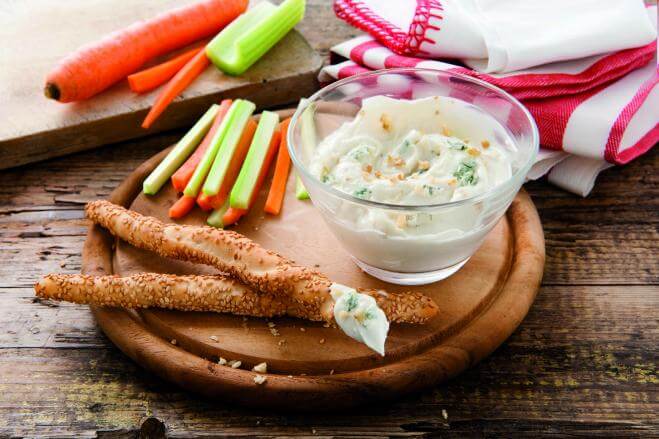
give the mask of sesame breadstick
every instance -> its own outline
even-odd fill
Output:
[[[104,200],[99,200],[87,204],[85,211],[89,219],[109,230],[112,234],[137,247],[152,251],[165,257],[210,265],[251,287],[256,291],[292,298],[302,306],[317,310],[330,299],[330,288],[332,283],[326,276],[315,270],[295,264],[286,258],[276,253],[265,249],[248,238],[238,233],[206,226],[195,226],[166,224],[153,217],[147,217]]]
[[[125,308],[148,308],[152,307],[190,311],[207,311],[259,317],[271,317],[285,315],[313,321],[333,321],[332,313],[324,310],[333,308],[333,300],[321,308],[312,309],[301,307],[294,301],[269,294],[260,294],[232,279],[224,276],[190,275],[185,276],[153,273],[142,273],[127,277],[109,276],[95,276],[72,274],[51,274],[46,276],[35,285],[36,295],[42,298],[67,301],[76,303]],[[419,293],[397,294],[369,291],[383,310],[389,321],[405,323],[423,323],[437,313],[437,307],[431,299]]]
[[[35,285],[35,292],[38,297],[84,304],[134,309],[151,307],[189,311],[210,311],[258,317],[272,317],[287,314],[287,305],[271,294],[256,294],[244,285],[222,276],[184,276],[154,273],[140,273],[129,277],[51,274],[44,277]]]

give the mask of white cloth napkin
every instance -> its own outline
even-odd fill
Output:
[[[656,39],[656,32],[641,0],[381,0],[337,0],[334,5],[337,15],[357,27],[370,33],[397,54],[430,58],[458,58],[474,69],[483,72],[492,73],[510,72],[553,62],[580,58],[645,45]]]
[[[332,53],[349,61],[324,67],[318,79],[325,82],[376,69],[395,67],[421,67],[452,71],[477,77],[505,89],[522,101],[536,119],[544,147],[528,177],[535,180],[549,171],[549,181],[567,190],[584,196],[589,193],[599,172],[615,164],[624,164],[644,153],[659,141],[659,79],[656,61],[656,39],[644,46],[567,61],[556,62],[513,72],[488,74],[443,61],[400,55],[368,35],[344,42],[332,48]],[[393,2],[381,0],[362,0],[371,5],[388,4],[388,18],[394,20],[393,10],[409,4],[428,4],[425,0]],[[656,21],[646,17],[656,17],[656,6],[642,11],[656,36]],[[335,6],[339,15],[344,12],[339,5],[347,3],[356,4],[358,0],[337,0]],[[408,32],[399,34],[392,33],[399,41],[407,41]],[[399,13],[399,26],[409,19]],[[630,16],[620,20],[625,23],[635,15],[630,11]],[[386,42],[389,47],[395,47],[392,37]],[[620,3],[639,3],[634,0],[621,0]],[[641,26],[645,22],[637,19]],[[371,14],[371,20],[378,20]]]

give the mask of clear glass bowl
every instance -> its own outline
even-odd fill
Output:
[[[334,83],[322,89],[300,104],[291,121],[288,136],[288,147],[292,161],[314,204],[331,230],[361,269],[375,277],[388,282],[406,285],[417,285],[429,283],[448,277],[464,265],[503,215],[519,190],[537,154],[539,143],[537,127],[528,111],[514,98],[502,90],[484,82],[461,74],[427,69],[404,68],[381,70],[354,76]],[[343,123],[352,120],[359,110],[363,99],[381,95],[401,99],[414,99],[437,96],[441,99],[452,98],[470,106],[481,119],[475,119],[472,123],[485,123],[483,118],[493,118],[500,129],[500,144],[504,145],[512,158],[513,175],[509,180],[478,195],[457,201],[436,204],[404,206],[361,199],[323,183],[309,171],[309,167],[316,145]],[[365,215],[397,217],[404,215],[408,220],[422,217],[434,221],[432,233],[410,236],[392,236],[372,223],[365,227],[354,219]],[[314,136],[302,135],[302,129],[313,128]]]

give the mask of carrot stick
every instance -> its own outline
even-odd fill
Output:
[[[169,217],[174,219],[178,219],[183,217],[192,210],[195,204],[195,198],[183,195],[170,207],[169,212]]]
[[[203,50],[198,53],[182,67],[180,71],[170,80],[157,98],[143,122],[141,127],[148,129],[153,123],[165,110],[172,101],[189,85],[193,82],[196,77],[204,71],[209,64],[209,60]]]
[[[224,99],[221,103],[217,114],[210,129],[200,144],[195,151],[179,169],[172,175],[171,179],[173,187],[180,193],[183,191],[191,178],[197,166],[222,122],[232,104],[232,100],[228,99]]]
[[[230,208],[227,211],[222,217],[222,223],[224,227],[235,224],[243,215],[247,213],[247,209],[241,209],[228,207]]]
[[[214,209],[214,205],[212,203],[213,196],[211,196],[207,195],[202,192],[200,192],[196,199],[196,203],[201,209],[205,211],[209,211]]]
[[[290,118],[281,123],[281,137],[274,174],[268,196],[264,207],[264,211],[274,215],[278,215],[281,209],[286,189],[286,185],[291,164],[287,146],[287,135]]]
[[[238,221],[241,217],[247,213],[256,200],[260,191],[260,189],[266,178],[272,161],[277,151],[277,149],[280,143],[280,132],[276,131],[272,137],[257,180],[253,187],[249,202],[249,205],[247,209],[243,209],[230,207],[222,218],[222,222],[224,226],[232,225]]]
[[[127,76],[128,85],[131,90],[136,93],[144,93],[154,89],[165,83],[170,79],[191,59],[204,47],[199,47],[185,52],[167,61],[152,67]]]
[[[201,192],[197,199],[197,203],[203,210],[220,209],[224,204],[240,171],[242,165],[249,149],[255,131],[257,127],[256,122],[250,118],[247,123],[239,140],[234,154],[229,164],[219,191],[216,195],[209,196]]]
[[[44,94],[49,98],[64,102],[84,100],[100,92],[138,70],[146,61],[215,34],[247,9],[248,0],[203,0],[203,1],[164,12],[150,19],[137,22],[123,29],[113,32],[97,42],[86,45],[63,59],[58,64],[47,76]]]

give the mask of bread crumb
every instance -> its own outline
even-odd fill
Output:
[[[237,360],[232,360],[228,363],[230,367],[236,369],[240,367],[242,363],[241,361]]]
[[[490,144],[491,143],[487,140],[483,140],[481,143],[482,147],[487,149],[488,147],[489,149]]]
[[[252,371],[260,373],[267,373],[267,363],[265,362],[263,362],[258,364],[252,368]]]
[[[262,375],[256,375],[254,378],[254,382],[258,385],[260,385],[266,382],[267,378],[266,376]]]

